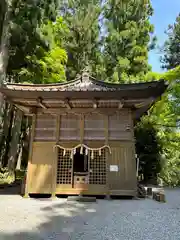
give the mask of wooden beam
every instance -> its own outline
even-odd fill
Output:
[[[124,101],[119,101],[118,105],[118,109],[122,109],[124,105]]]
[[[31,107],[30,109],[30,113],[33,114],[37,114],[37,109],[39,108],[35,107]]]
[[[99,100],[95,99],[93,101],[93,108],[96,109],[98,108],[98,101]]]
[[[68,109],[72,109],[72,107],[68,98],[64,100],[64,103]]]
[[[59,108],[50,108],[48,109],[38,109],[38,113],[46,113],[63,114],[70,113],[81,114],[85,114],[95,112],[105,114],[103,113],[107,114],[110,114],[114,112],[116,112],[119,110],[116,108],[99,108],[95,109],[91,108],[75,108],[71,109]]]
[[[155,99],[151,98],[145,101],[143,101],[139,103],[134,104],[134,107],[138,109],[146,106],[153,103],[155,101],[153,100]]]
[[[42,98],[38,98],[37,101],[38,105],[44,109],[47,109],[46,105],[42,102]]]
[[[15,104],[13,105],[16,107],[24,113],[26,114],[30,114],[31,113],[31,109],[27,107],[21,105]]]
[[[116,99],[102,99],[97,101],[100,103],[103,101],[103,102],[108,104],[109,102],[116,103],[122,102],[125,104],[123,105],[128,104],[132,105],[137,104],[143,102],[149,101],[153,98],[149,98],[147,99],[127,99],[123,101],[124,100]],[[38,106],[38,105],[37,99],[32,99],[16,98],[8,99],[6,98],[5,100],[15,104],[22,105],[27,107],[32,106]],[[61,99],[43,99],[43,105],[47,106],[45,105],[48,104],[50,109],[51,105],[56,104],[56,105],[59,104],[61,105],[65,103],[65,100]],[[93,99],[71,99],[71,104],[79,102],[82,103],[88,103],[86,102],[92,103]],[[70,99],[67,100],[70,101]],[[96,100],[95,103],[97,103]]]

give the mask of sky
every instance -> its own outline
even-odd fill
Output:
[[[167,38],[166,34],[163,32],[168,29],[167,28],[169,24],[173,24],[175,21],[177,16],[180,12],[180,0],[152,0],[152,4],[154,9],[154,14],[151,20],[155,27],[155,35],[157,36],[158,40],[157,44],[161,47]],[[151,51],[149,54],[149,62],[152,66],[152,71],[157,72],[162,72],[161,65],[159,59],[161,55],[160,54],[158,49]]]

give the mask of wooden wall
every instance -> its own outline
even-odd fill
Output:
[[[134,147],[132,142],[113,141],[109,143],[111,148],[112,154],[108,154],[106,159],[107,163],[107,184],[105,185],[91,184],[89,187],[89,191],[86,191],[87,194],[104,194],[108,193],[115,195],[128,195],[132,193],[134,196],[136,189],[136,165],[134,153]],[[28,193],[52,193],[55,191],[62,194],[65,193],[77,193],[72,188],[72,184],[66,184],[56,185],[56,181],[57,161],[57,153],[53,149],[55,142],[37,142],[33,143],[33,148],[32,161],[30,164],[28,169],[30,176],[28,187]],[[117,172],[110,172],[110,165],[117,165],[120,170]],[[92,141],[89,145],[94,146],[98,146]],[[64,142],[64,146],[70,145]],[[70,146],[77,145],[72,143]],[[55,189],[52,187],[55,183]]]
[[[136,174],[136,165],[135,154],[134,143],[132,142],[125,142],[121,141],[115,142],[115,141],[110,143],[112,153],[109,157],[108,162],[109,166],[112,165],[117,165],[119,171],[117,172],[108,172],[109,178],[108,176],[109,182],[109,187],[111,194],[121,194],[121,192],[126,195],[126,194],[129,195],[127,191],[131,191],[135,192],[136,190],[137,185]]]
[[[29,174],[28,191],[30,193],[52,193],[53,187],[53,168],[55,168],[54,161],[55,158],[56,160],[56,153],[57,152],[53,151],[53,147],[55,144],[55,142],[34,142],[32,148],[32,159],[29,165],[28,172],[29,170]]]
[[[135,195],[136,187],[136,168],[134,144],[134,139],[132,119],[131,111],[127,109],[119,111],[119,114],[111,115],[110,116],[98,114],[97,116],[93,115],[81,117],[76,116],[74,117],[69,115],[65,115],[58,117],[54,115],[39,115],[36,117],[32,149],[32,154],[30,155],[28,171],[28,182],[27,189],[28,193],[60,193],[65,194],[76,193],[72,188],[71,184],[61,186],[56,184],[57,175],[57,151],[53,151],[53,146],[58,142],[65,147],[65,146],[72,147],[77,145],[81,141],[92,147],[100,147],[105,144],[109,144],[113,154],[107,154],[106,162],[107,172],[107,181],[106,185],[94,185],[92,183],[89,187],[89,191],[86,191],[87,194],[105,194],[107,193],[121,195]],[[110,165],[117,165],[120,170],[117,172],[109,172]],[[72,135],[69,143],[68,136],[72,131]],[[96,117],[98,120],[98,124],[96,124]],[[76,133],[78,129],[80,133]],[[96,133],[98,127],[98,134]]]
[[[108,108],[107,113],[101,114],[103,113],[95,112],[86,114],[80,113],[79,114],[69,113],[65,115],[61,115],[59,119],[59,125],[57,125],[57,116],[48,114],[41,115],[39,114],[37,115],[35,131],[34,141],[38,142],[45,141],[65,141],[69,140],[80,141],[87,141],[91,140],[96,141],[100,141],[104,140],[104,142],[110,140],[115,140],[113,141],[122,140],[127,140],[131,141],[133,137],[133,129],[132,114],[130,109],[123,109],[108,115]],[[57,140],[57,132],[59,133]]]

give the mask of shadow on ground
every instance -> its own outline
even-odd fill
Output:
[[[47,202],[47,206],[40,207],[40,211],[44,213],[43,214],[45,218],[44,221],[31,230],[31,226],[27,226],[27,231],[19,231],[10,233],[4,233],[0,232],[0,240],[31,240],[29,239],[38,240],[51,240],[49,239],[58,240],[65,240],[72,239],[72,236],[76,230],[81,229],[88,224],[88,219],[92,213],[98,210],[92,207],[91,203],[84,203],[86,204],[71,202],[67,202],[64,198],[64,202],[55,201],[53,205],[48,206],[48,200]],[[83,235],[83,231],[79,230],[78,233],[78,240]],[[31,201],[29,198],[27,201]],[[38,201],[37,199],[32,201]],[[95,203],[92,205],[96,204],[98,203]]]

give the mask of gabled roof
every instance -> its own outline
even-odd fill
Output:
[[[112,101],[118,105],[118,102],[123,101],[123,107],[133,108],[139,104],[138,109],[146,110],[152,105],[155,100],[163,94],[167,87],[167,84],[163,80],[159,81],[148,82],[142,83],[120,84],[115,84],[99,81],[89,76],[88,72],[83,72],[81,76],[74,80],[69,82],[53,84],[25,84],[9,83],[5,83],[0,87],[0,91],[6,98],[8,100],[18,107],[21,106],[28,108],[29,110],[33,108],[37,108],[41,106],[48,106],[48,108],[61,108],[67,106],[67,100],[73,106],[77,105],[75,101],[87,102],[88,101],[92,102],[96,99],[102,106],[108,106],[108,102]]]
[[[37,97],[46,98],[59,98],[57,99],[66,98],[92,98],[97,97],[95,98],[100,98],[104,97],[108,99],[111,98],[113,99],[118,98],[122,99],[127,98],[147,98],[151,97],[156,98],[160,96],[165,90],[167,86],[163,80],[159,81],[139,83],[123,84],[114,84],[96,80],[89,76],[87,72],[84,72],[81,77],[69,82],[52,84],[29,84],[9,83],[5,83],[1,86],[0,91],[1,92],[8,97],[11,98],[21,97],[25,99],[31,98],[39,98]]]
[[[165,83],[163,80],[159,81],[148,82],[138,83],[122,84],[110,83],[102,81],[97,80],[90,76],[89,76],[87,72],[85,72],[79,77],[74,80],[67,82],[58,83],[52,84],[30,84],[8,83],[4,83],[2,87],[5,89],[23,91],[33,91],[31,92],[38,91],[40,92],[45,91],[55,91],[53,92],[62,91],[60,92],[67,91],[72,91],[70,92],[77,91],[113,91],[134,90],[145,90],[160,87],[164,87]]]

